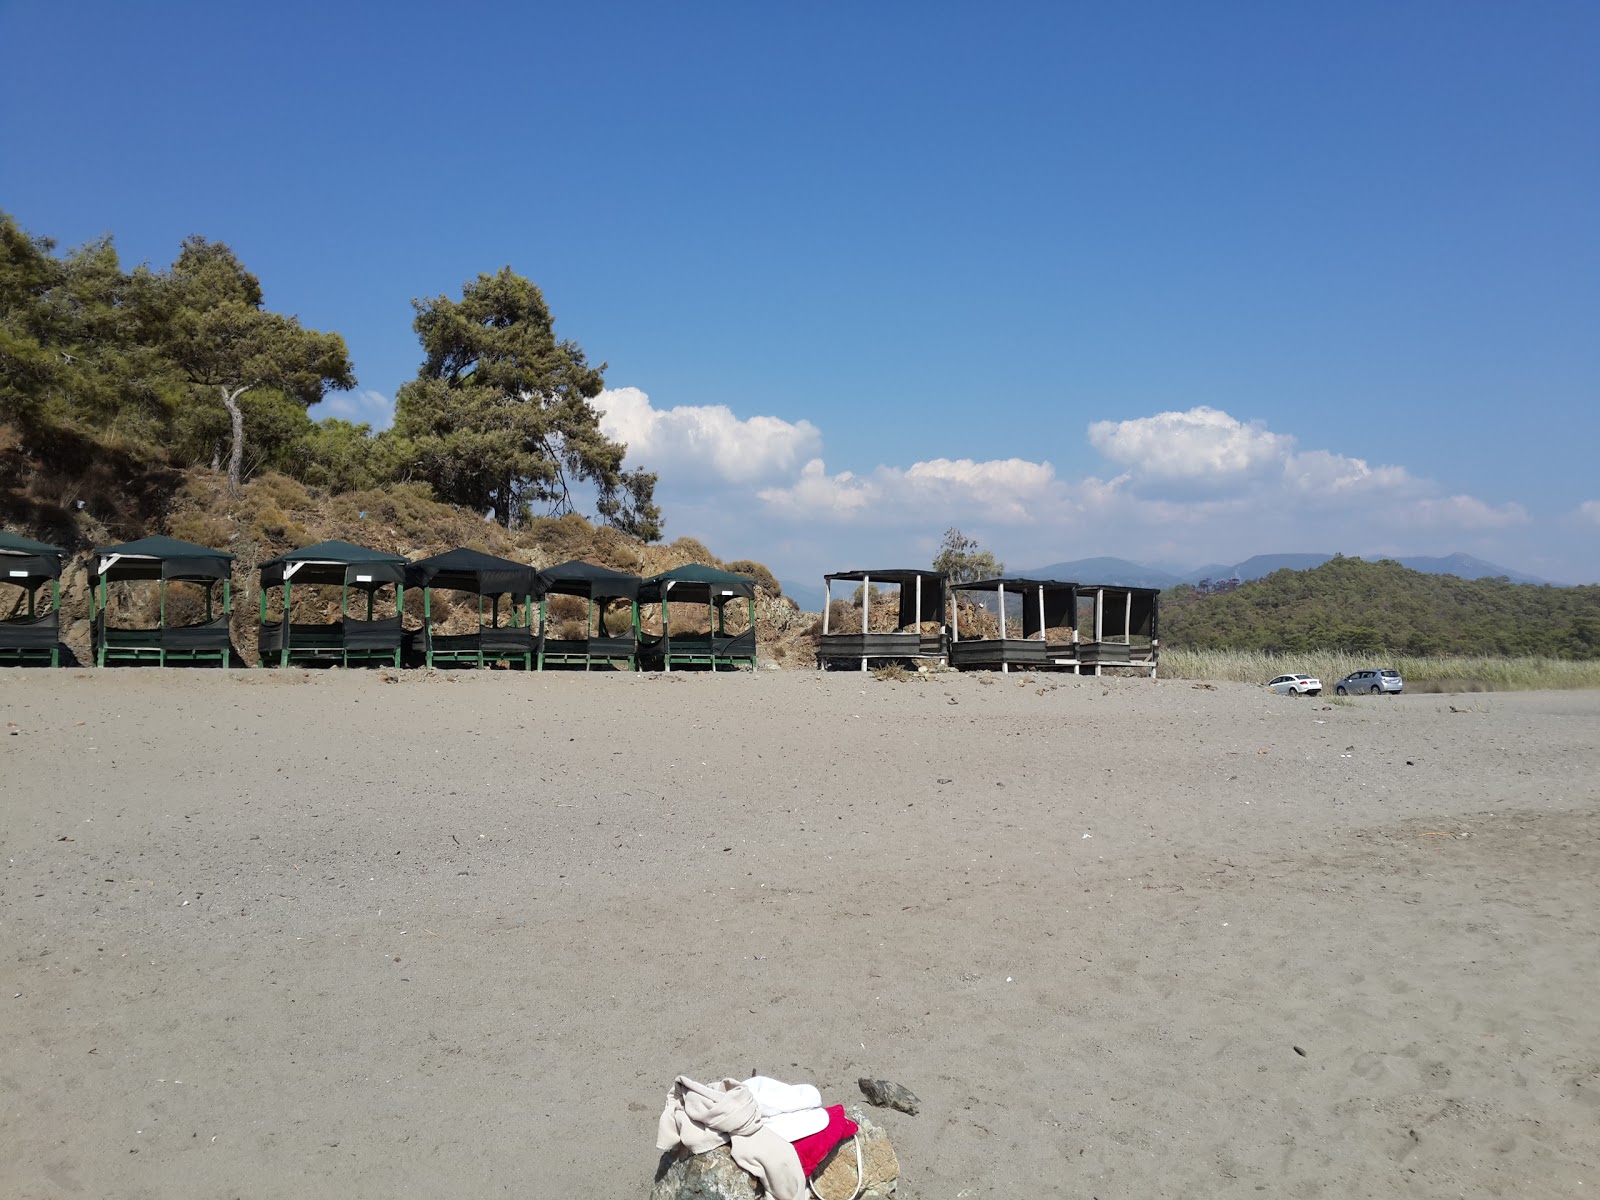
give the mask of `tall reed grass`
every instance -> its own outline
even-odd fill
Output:
[[[1407,690],[1428,692],[1557,689],[1600,687],[1600,660],[1579,661],[1539,657],[1387,657],[1328,651],[1291,655],[1256,651],[1161,649],[1160,675],[1169,678],[1264,684],[1281,673],[1304,672],[1317,676],[1331,695],[1336,681],[1358,669],[1389,666],[1402,674]]]

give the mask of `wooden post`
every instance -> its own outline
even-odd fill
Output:
[[[424,586],[424,618],[423,629],[425,649],[425,663],[428,668],[433,668],[433,652],[431,634],[431,587]]]
[[[292,598],[292,580],[286,575],[284,579],[284,628],[282,645],[280,649],[280,667],[287,667],[290,656],[290,640],[292,636],[291,602]]]
[[[1132,595],[1131,590],[1126,593],[1124,630],[1124,635],[1125,643],[1131,647],[1131,623]]]
[[[1048,645],[1048,635],[1046,629],[1046,616],[1045,593],[1044,584],[1039,584],[1038,597],[1041,641]]]
[[[831,604],[831,578],[825,578],[825,591],[822,628],[822,636],[827,636],[829,632],[829,624]]]

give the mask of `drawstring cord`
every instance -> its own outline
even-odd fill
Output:
[[[847,1200],[857,1200],[862,1190],[864,1179],[864,1172],[859,1133],[851,1137],[855,1150],[857,1170],[857,1181],[854,1189]],[[807,1184],[809,1189],[816,1200],[827,1200],[816,1188],[814,1179],[808,1179]]]

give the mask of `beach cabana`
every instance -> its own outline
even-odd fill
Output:
[[[754,579],[701,564],[689,564],[645,579],[640,585],[639,603],[661,605],[661,637],[641,637],[641,654],[649,668],[670,671],[675,667],[706,666],[715,671],[719,666],[756,668],[757,645],[755,629]],[[706,630],[688,632],[674,631],[671,624],[671,611],[699,605],[707,606]],[[746,600],[748,624],[742,631],[728,632],[728,608],[741,599]]]
[[[60,577],[66,550],[0,530],[0,582],[18,591],[8,605],[5,594],[0,594],[0,661],[20,665],[30,662],[48,662],[51,667],[60,666]],[[49,584],[49,608],[42,608],[40,593]]]
[[[577,560],[572,560],[539,570],[539,577],[544,593],[540,600],[538,668],[544,670],[546,665],[589,669],[595,665],[636,670],[638,665],[640,577]],[[547,598],[556,594],[582,598],[586,604],[585,636],[580,639],[551,637]],[[607,609],[613,603],[628,605],[627,613],[612,613],[609,624]]]
[[[335,539],[287,552],[260,565],[258,645],[261,665],[285,667],[297,662],[385,662],[400,666],[404,583],[408,559]],[[292,622],[291,611],[295,585],[340,588],[340,616],[337,622]],[[386,586],[394,588],[394,616],[375,616],[375,595]],[[282,616],[275,621],[268,621],[269,592],[281,587]],[[357,613],[351,613],[351,591],[355,591]]]
[[[93,658],[101,668],[113,662],[150,663],[165,666],[174,662],[214,662],[226,668],[230,657],[231,571],[234,555],[184,541],[158,535],[123,544],[94,549],[89,565]],[[154,628],[119,628],[108,624],[109,584],[126,581],[159,582],[160,600],[158,623]],[[169,625],[169,585],[178,581],[204,588],[205,618],[179,625]]]
[[[959,670],[1009,670],[1013,667],[1034,670],[1077,670],[1077,583],[1014,577],[986,579],[952,585],[958,600],[952,612],[950,664]],[[967,635],[963,636],[959,598],[964,596],[972,601]],[[991,621],[996,626],[992,635],[988,628]]]
[[[1092,618],[1085,616],[1088,628],[1079,630],[1081,636],[1078,646],[1078,673],[1101,674],[1104,667],[1129,668],[1145,672],[1153,679],[1157,673],[1159,646],[1158,625],[1159,593],[1158,589],[1080,584],[1077,589],[1079,612],[1092,605]]]
[[[532,669],[537,649],[533,618],[533,603],[542,589],[533,567],[470,549],[459,548],[409,564],[405,574],[405,585],[423,589],[423,624],[415,643],[428,667],[444,661],[484,667],[498,660],[521,660],[524,669]],[[452,590],[477,596],[477,630],[460,634],[435,633],[432,610],[432,598],[434,590]],[[503,596],[505,600],[505,624],[501,624]]]
[[[948,663],[947,578],[940,572],[913,569],[851,570],[825,576],[823,624],[817,655],[818,666],[826,670],[833,664],[856,664],[865,672],[872,659],[914,660],[925,659]],[[835,582],[859,584],[862,599],[859,631],[839,631],[832,623],[832,589]],[[898,597],[881,596],[874,604],[873,588],[898,587]],[[937,630],[925,631],[927,624],[936,624]],[[874,630],[874,613],[880,628]]]

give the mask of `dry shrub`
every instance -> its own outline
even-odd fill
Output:
[[[547,565],[574,559],[587,559],[595,550],[596,528],[579,514],[572,513],[558,518],[534,518],[520,533],[522,541],[530,548],[548,556]]]
[[[915,674],[898,664],[888,664],[873,669],[871,673],[874,678],[886,682],[904,682],[915,678]]]
[[[780,596],[782,592],[781,585],[771,571],[763,564],[753,560],[744,559],[727,562],[723,568],[731,572],[752,578],[758,587],[773,597]]]
[[[553,622],[565,622],[576,621],[581,624],[588,616],[588,601],[581,597],[562,594],[551,594],[546,599],[547,619]]]

